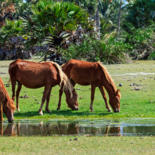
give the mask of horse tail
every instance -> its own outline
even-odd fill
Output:
[[[18,63],[17,65],[18,61],[22,60],[20,59],[18,59],[16,60],[11,63],[10,63],[8,71],[10,76],[10,78],[8,82],[9,84],[10,80],[12,82],[13,77],[15,80],[16,76],[15,77],[16,73],[16,72],[18,68]]]
[[[73,87],[69,79],[66,74],[62,71],[62,69],[57,63],[53,62],[52,63],[55,67],[57,70],[59,74],[60,80],[60,84],[59,84],[61,88],[62,86],[63,90],[69,91],[71,99],[73,95],[72,90],[73,92]]]
[[[13,75],[11,76],[15,75],[15,72],[16,64],[19,59],[16,60],[11,63],[10,63],[8,71],[10,75]]]

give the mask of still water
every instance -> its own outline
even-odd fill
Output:
[[[53,136],[58,135],[56,136],[71,135],[76,135],[97,136],[155,136],[155,119],[149,119],[136,119],[116,120],[87,120],[67,121],[60,121],[55,120],[49,121],[29,120],[22,120],[16,121],[12,124],[5,122],[2,124],[0,124],[0,135],[3,136]]]

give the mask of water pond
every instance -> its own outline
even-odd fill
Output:
[[[70,121],[56,120],[46,121],[38,120],[20,120],[16,121],[12,124],[5,122],[2,124],[0,124],[0,130],[1,136],[56,136],[73,135],[100,136],[155,136],[155,120],[154,118],[150,119],[142,119],[138,118],[140,119],[135,119],[115,120],[81,120]]]

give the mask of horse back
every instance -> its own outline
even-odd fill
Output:
[[[38,88],[43,86],[47,84],[47,83],[51,84],[52,83],[53,85],[57,84],[58,74],[56,69],[52,63],[48,62],[43,62],[41,63],[29,61],[26,61],[18,59],[10,64],[9,68],[9,72],[11,80],[15,80],[18,81],[24,85],[29,88]]]
[[[62,66],[63,71],[67,74],[67,76],[75,82],[82,85],[96,84],[100,81],[101,75],[101,71],[97,62],[90,62],[78,60],[72,59],[67,62],[67,63]]]

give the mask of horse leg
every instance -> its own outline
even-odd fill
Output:
[[[51,91],[52,87],[51,87],[48,93],[46,100],[46,110],[45,108],[46,112],[50,113],[49,107],[49,103]]]
[[[42,115],[43,115],[42,108],[44,104],[46,98],[47,98],[49,91],[51,87],[50,85],[46,85],[44,89],[44,93],[43,93],[41,105],[39,110],[39,114]]]
[[[0,100],[0,124],[3,120],[3,104]]]
[[[18,83],[18,87],[16,93],[16,105],[17,111],[20,111],[19,106],[19,95],[22,85],[19,81]]]
[[[11,79],[12,91],[12,96],[13,102],[15,99],[15,92],[16,80],[15,79]]]
[[[3,124],[4,123],[0,122],[0,135],[3,136]]]
[[[90,110],[92,113],[93,109],[93,103],[95,91],[96,86],[91,85],[91,99]]]
[[[108,105],[107,100],[104,89],[103,90],[103,86],[100,86],[99,88],[103,98],[104,98],[105,103],[106,107],[106,109],[109,111],[107,112],[111,112],[111,110],[109,106]]]
[[[61,103],[61,99],[63,92],[63,85],[62,85],[59,91],[59,98],[57,110],[60,110]]]

